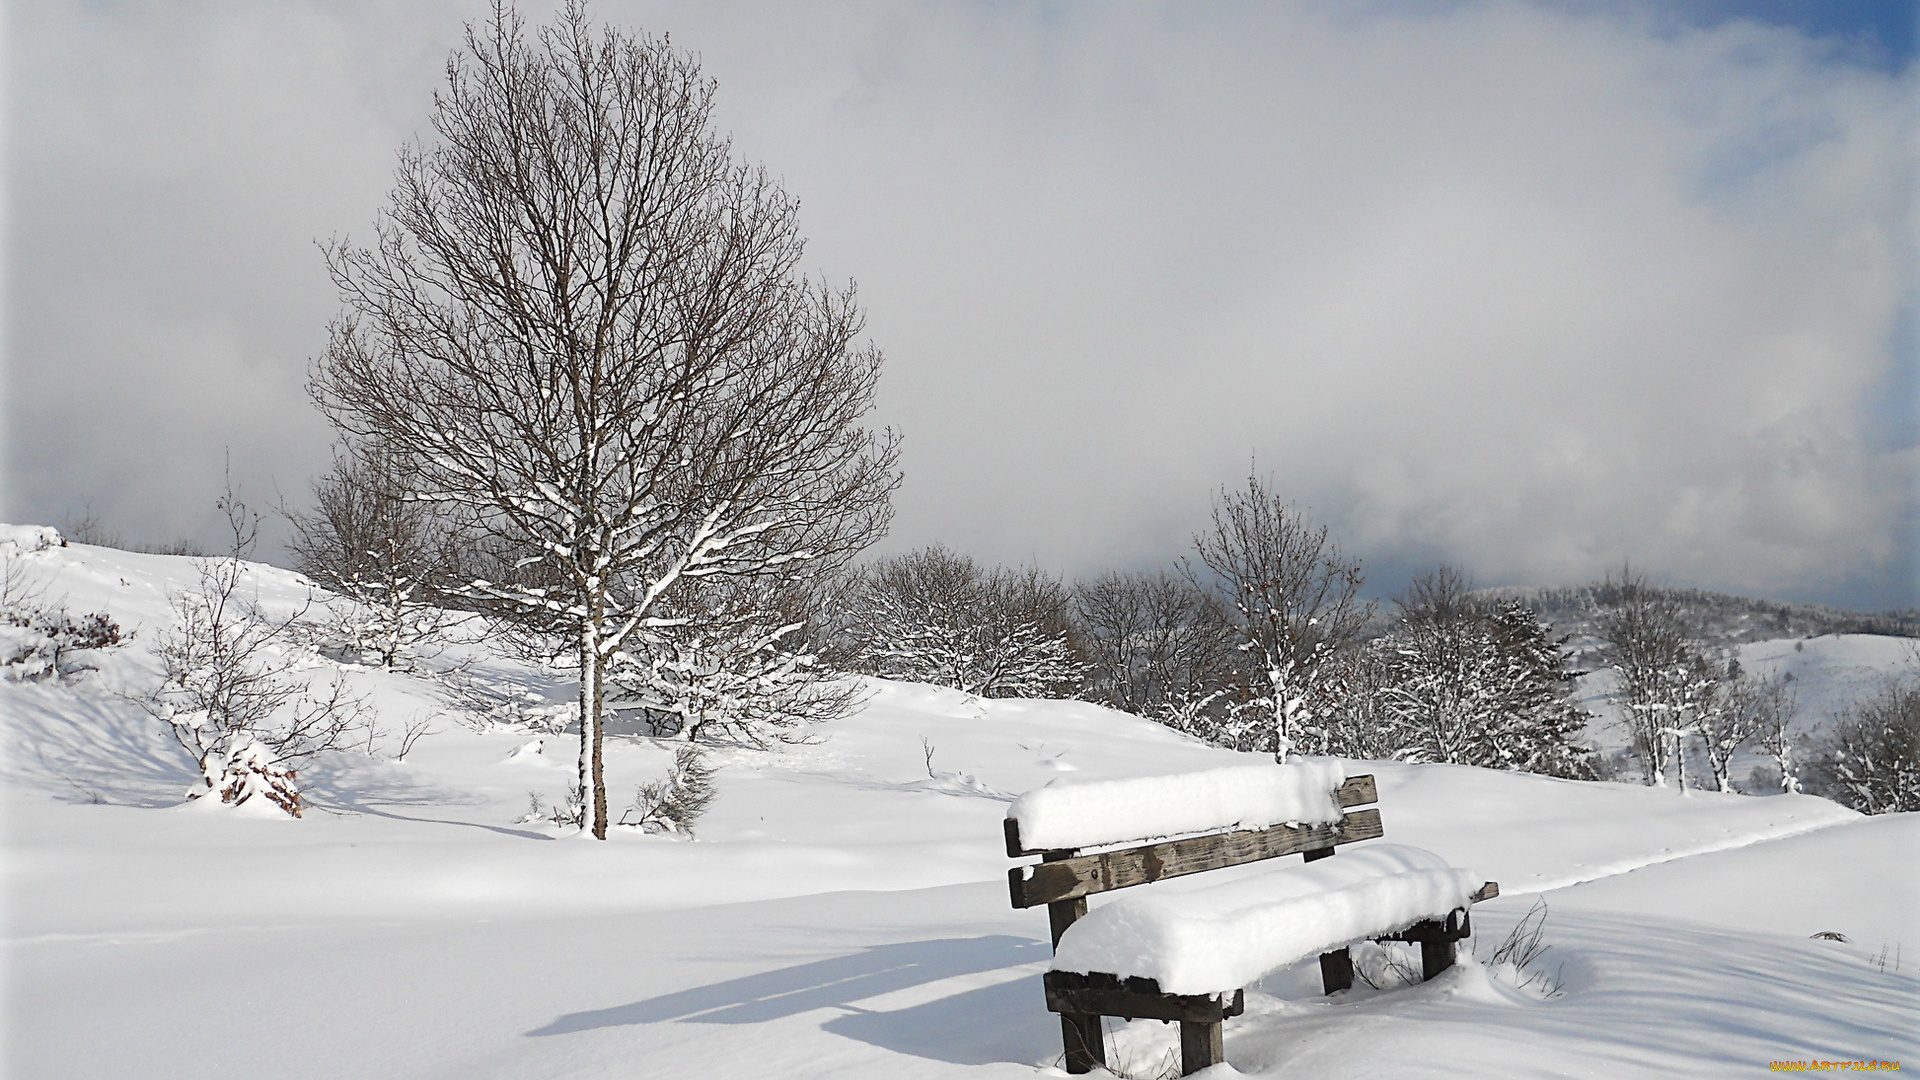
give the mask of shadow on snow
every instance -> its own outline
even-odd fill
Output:
[[[980,979],[967,979],[968,988],[927,1001],[892,1009],[857,1004],[888,994],[1042,962],[1051,955],[1046,943],[1007,935],[927,940],[874,946],[852,953],[684,990],[615,1007],[563,1015],[527,1035],[552,1036],[603,1028],[671,1021],[710,1024],[754,1024],[823,1009],[840,1010],[820,1025],[824,1030],[899,1053],[965,1065],[1037,1060],[1056,1050],[1057,1026],[1044,1008],[1037,972],[979,986]]]

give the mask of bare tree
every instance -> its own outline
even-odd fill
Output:
[[[1401,595],[1394,600],[1403,624],[1453,625],[1478,619],[1488,611],[1489,606],[1473,598],[1471,578],[1458,567],[1444,563],[1431,570],[1414,576]]]
[[[227,518],[231,540],[226,556],[198,560],[197,586],[171,595],[176,621],[155,641],[161,681],[136,702],[163,724],[201,771],[201,782],[187,794],[190,799],[217,793],[225,802],[238,803],[259,795],[298,817],[301,802],[294,782],[297,768],[317,754],[344,746],[354,729],[369,723],[363,704],[336,678],[328,692],[319,695],[293,676],[285,652],[293,626],[306,609],[284,617],[267,616],[247,594],[244,585],[252,570],[247,560],[258,539],[258,517],[235,497],[230,486],[218,505]]]
[[[763,171],[739,165],[711,122],[713,87],[693,59],[659,40],[591,27],[579,3],[568,3],[552,25],[531,33],[502,5],[451,61],[432,116],[437,143],[403,150],[395,189],[372,248],[332,245],[328,262],[347,305],[311,383],[320,408],[349,435],[388,444],[421,464],[421,495],[444,502],[512,558],[508,573],[464,585],[469,601],[571,641],[579,673],[581,825],[604,839],[607,816],[602,754],[606,662],[678,621],[659,609],[663,597],[704,578],[773,576],[843,562],[885,528],[897,457],[894,439],[862,428],[882,357],[857,343],[863,324],[851,287],[838,292],[800,277],[796,206]]]
[[[1070,695],[1079,685],[1084,671],[1072,634],[1069,593],[1058,580],[1036,569],[983,568],[971,558],[938,546],[880,560],[863,569],[852,584],[842,617],[853,667],[879,676],[932,683],[987,697],[1042,697]]]
[[[1682,610],[1673,597],[1625,565],[1617,575],[1609,574],[1596,592],[1602,611],[1597,624],[1619,682],[1618,694],[1633,750],[1643,763],[1649,785],[1665,785],[1668,763],[1676,765],[1680,787],[1685,788],[1686,738],[1696,733],[1703,716],[1716,707],[1719,676],[1692,641]]]
[[[1232,667],[1224,617],[1216,602],[1185,577],[1162,573],[1107,573],[1075,587],[1073,596],[1084,649],[1089,659],[1090,690],[1097,701],[1198,734],[1221,714]]]
[[[1762,680],[1748,674],[1744,686],[1737,684],[1732,696],[1731,708],[1748,711],[1753,728],[1755,746],[1774,761],[1778,774],[1781,793],[1790,794],[1801,792],[1797,747],[1790,730],[1798,708],[1797,699],[1785,677],[1778,676]]]
[[[296,568],[346,602],[329,609],[334,634],[348,650],[371,655],[388,670],[443,634],[459,614],[444,607],[448,590],[458,584],[458,545],[442,504],[416,498],[413,479],[418,471],[401,456],[380,445],[348,445],[340,449],[329,472],[313,484],[314,506],[311,511],[281,510],[295,530],[288,546]]]
[[[1717,791],[1732,791],[1731,766],[1736,754],[1765,730],[1779,706],[1778,694],[1785,694],[1785,685],[1761,678],[1741,669],[1737,658],[1727,664],[1725,675],[1716,681],[1711,701],[1699,710],[1695,728],[1703,744]]]
[[[1904,670],[1886,680],[1877,691],[1855,700],[1837,718],[1835,724],[1816,745],[1808,763],[1815,791],[1863,813],[1874,814],[1920,811],[1920,652],[1912,653]]]
[[[1229,616],[1240,655],[1243,707],[1249,718],[1237,740],[1243,749],[1265,748],[1282,761],[1294,749],[1322,750],[1326,734],[1322,718],[1330,714],[1339,693],[1333,684],[1334,658],[1355,643],[1374,607],[1357,596],[1364,579],[1359,561],[1343,555],[1325,525],[1315,526],[1305,511],[1281,501],[1259,477],[1250,474],[1244,490],[1222,489],[1215,502],[1211,527],[1194,538],[1201,569],[1186,566],[1191,581],[1212,593]]]

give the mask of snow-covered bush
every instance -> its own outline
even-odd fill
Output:
[[[121,627],[104,613],[96,612],[76,617],[63,610],[24,609],[9,604],[0,609],[0,669],[8,679],[21,681],[56,678],[88,669],[87,665],[72,658],[74,652],[115,647],[123,641]]]
[[[704,751],[692,744],[681,744],[676,749],[672,764],[664,778],[641,785],[637,790],[633,806],[619,823],[649,832],[692,836],[694,823],[706,812],[716,795],[712,780],[714,770],[705,760]]]
[[[662,624],[632,638],[609,662],[606,675],[618,709],[641,708],[656,735],[708,741],[725,741],[760,747],[806,740],[812,725],[846,716],[862,699],[858,683],[827,667],[808,645],[812,599],[804,590],[784,590],[752,582],[714,582],[662,606]]]
[[[1074,693],[1085,673],[1073,639],[1069,595],[1062,583],[1036,569],[983,568],[970,558],[938,546],[879,560],[855,576],[839,615],[851,667],[877,676],[943,685],[984,697],[1059,697]]]
[[[23,561],[27,553],[64,544],[56,530],[42,527],[9,527],[8,534],[0,539],[0,671],[6,679],[20,681],[55,678],[88,668],[71,657],[73,652],[114,647],[123,642],[122,628],[105,613],[95,612],[74,616],[62,607],[47,607],[40,589],[31,583]]]
[[[238,806],[250,804],[256,798],[294,817],[301,817],[302,803],[295,782],[298,773],[280,763],[272,749],[260,739],[242,736],[235,739],[224,756],[209,754],[202,761],[203,775],[198,785],[187,792],[189,801],[215,795],[222,804]]]

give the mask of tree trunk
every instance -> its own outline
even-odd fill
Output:
[[[581,829],[590,830],[596,839],[605,840],[607,829],[607,806],[604,783],[602,715],[603,696],[601,685],[602,664],[599,645],[600,603],[597,597],[588,600],[589,614],[582,622],[580,636],[580,725],[581,747],[579,763],[579,779],[581,794]]]

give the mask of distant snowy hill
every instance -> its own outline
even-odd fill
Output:
[[[1881,689],[1891,677],[1920,665],[1920,640],[1880,635],[1848,634],[1822,637],[1760,640],[1736,646],[1734,654],[1745,669],[1765,676],[1786,678],[1797,707],[1791,733],[1798,739],[1816,739],[1857,700]],[[1616,685],[1612,671],[1602,668],[1582,677],[1577,690],[1579,704],[1595,716],[1584,735],[1590,743],[1617,754],[1630,742],[1614,697]],[[1731,773],[1736,786],[1753,791],[1770,791],[1777,782],[1778,768],[1761,754],[1745,750],[1736,757]]]
[[[1042,1004],[1038,978],[1048,954],[1045,914],[1008,907],[1000,820],[1014,794],[1059,778],[1142,776],[1260,759],[1207,747],[1153,723],[1081,702],[984,700],[936,687],[869,680],[867,705],[802,747],[716,752],[718,798],[690,841],[621,830],[603,844],[524,819],[531,794],[551,804],[572,778],[573,740],[540,727],[567,702],[568,684],[469,643],[447,651],[472,684],[522,706],[483,717],[438,680],[292,657],[304,678],[349,680],[388,724],[366,748],[328,757],[299,777],[313,808],[300,820],[180,808],[194,769],[154,720],[129,700],[154,678],[153,645],[170,619],[168,593],[194,584],[193,560],[79,545],[41,546],[29,530],[7,529],[0,547],[44,604],[107,614],[132,635],[123,647],[84,653],[66,677],[0,682],[7,955],[6,1076],[76,1078],[251,1074],[298,1078],[995,1077],[1057,1075],[1059,1026]],[[1351,763],[1377,775],[1388,841],[1420,845],[1501,882],[1503,897],[1474,910],[1476,960],[1424,986],[1319,996],[1312,964],[1266,977],[1227,1029],[1227,1075],[1752,1076],[1776,1060],[1920,1060],[1920,815],[1866,818],[1813,796],[1750,797],[1567,781],[1459,767]],[[1794,671],[1806,702],[1837,700],[1897,657],[1871,639],[1753,643],[1742,662]],[[1557,995],[1484,960],[1537,900],[1548,906],[1543,966]],[[669,748],[627,734],[611,739],[607,766],[616,806],[667,766]],[[1174,1036],[1159,1022],[1110,1023],[1114,1062],[1153,1076]],[[284,615],[307,605],[313,590],[290,571],[256,566],[249,581],[262,606]],[[433,730],[400,762],[394,731],[420,718]]]
[[[1824,605],[1786,603],[1689,588],[1665,588],[1660,590],[1675,601],[1695,637],[1712,645],[1729,646],[1783,638],[1808,638],[1832,635],[1866,635],[1920,638],[1920,611],[1858,612]],[[1484,594],[1516,598],[1528,604],[1560,632],[1580,638],[1592,637],[1599,608],[1594,585],[1559,588],[1496,588],[1483,590]]]

